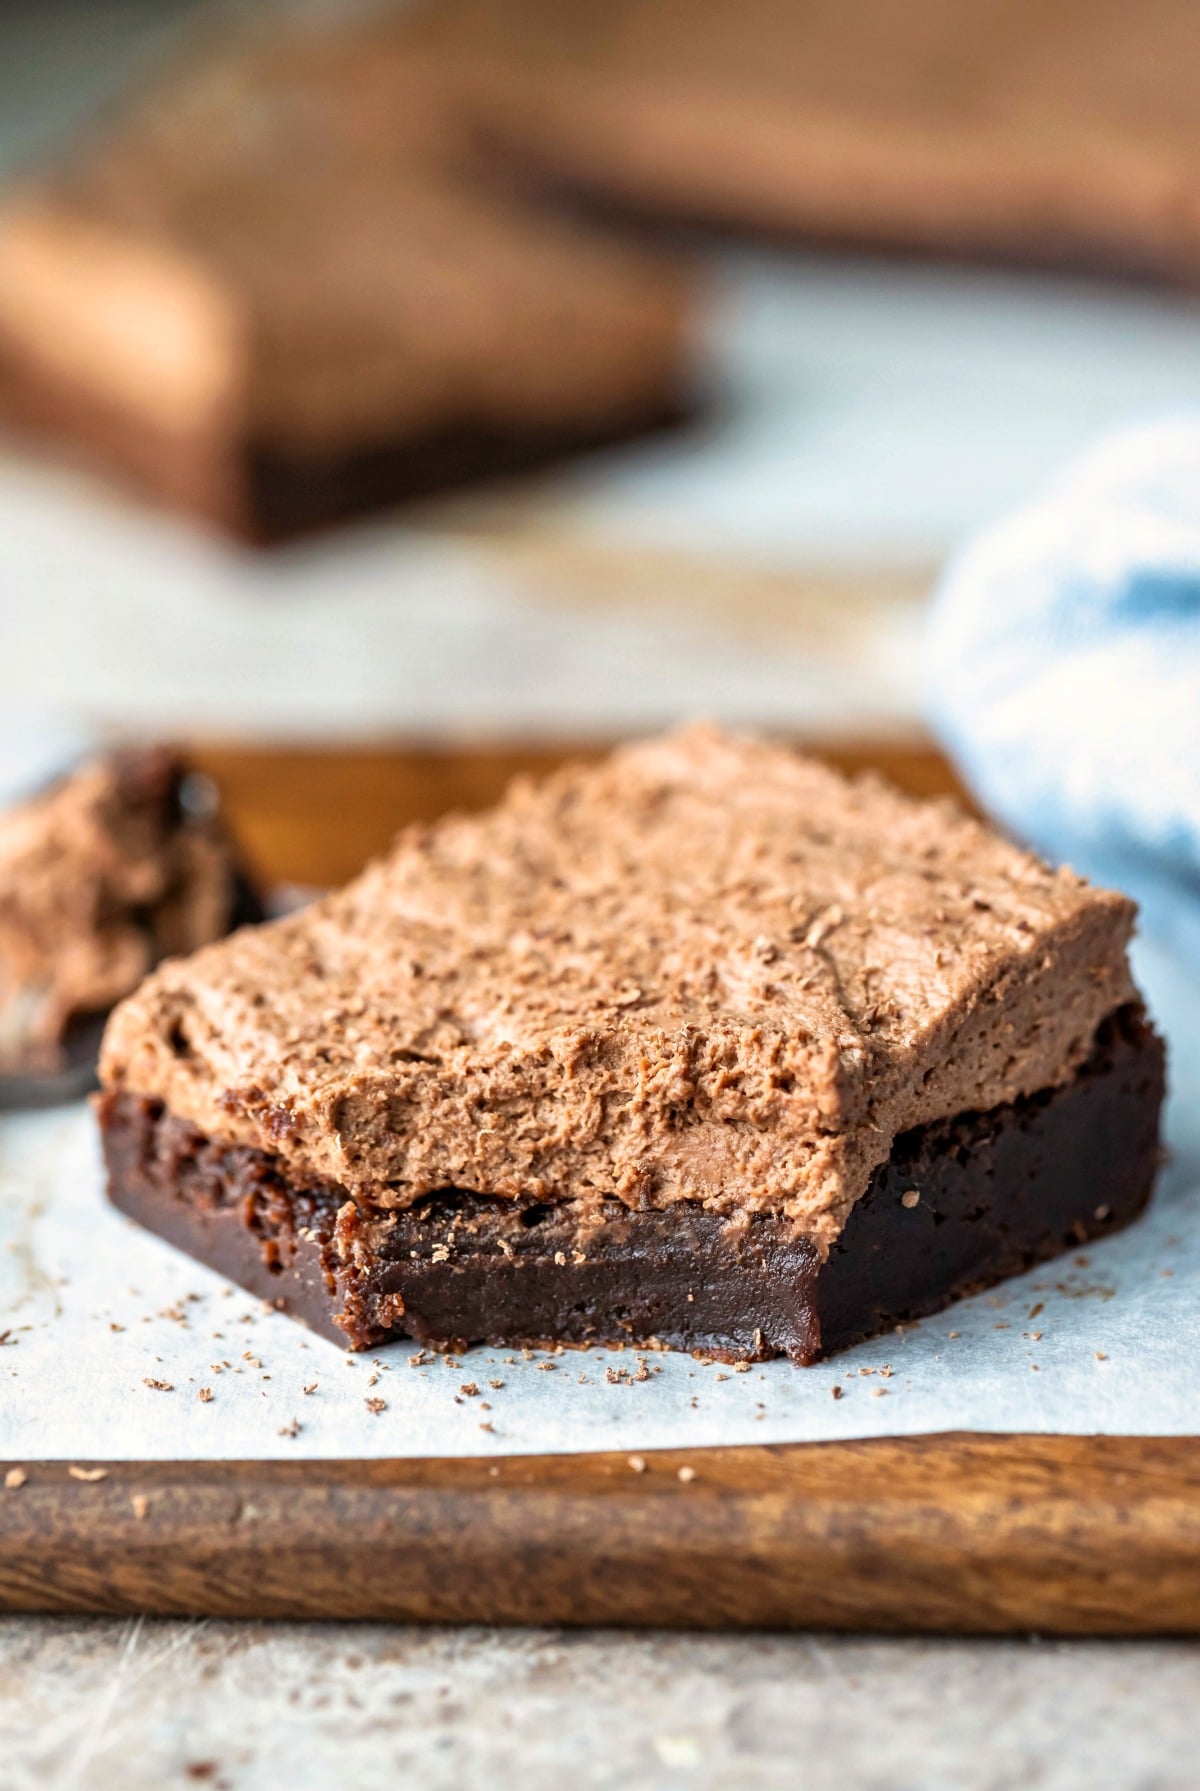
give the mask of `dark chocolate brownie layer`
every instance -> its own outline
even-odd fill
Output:
[[[654,1342],[731,1359],[761,1359],[784,1353],[801,1364],[936,1308],[1134,1219],[1149,1198],[1159,1154],[1158,1125],[1164,1078],[1162,1045],[1139,1011],[1128,1007],[1103,1026],[1090,1061],[1068,1085],[983,1114],[966,1114],[904,1134],[825,1261],[785,1223],[759,1213],[737,1228],[692,1203],[640,1212],[613,1201],[598,1222],[581,1225],[571,1202],[536,1206],[454,1190],[429,1197],[419,1206],[381,1216],[361,1210],[339,1187],[290,1188],[266,1153],[215,1143],[150,1099],[118,1091],[105,1094],[99,1107],[112,1199],[121,1210],[189,1253],[337,1341],[362,1349],[405,1335],[428,1345]]]

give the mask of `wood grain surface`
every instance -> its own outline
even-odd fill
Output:
[[[950,1435],[840,1443],[647,1453],[641,1472],[623,1455],[375,1462],[235,1462],[0,1465],[0,1610],[698,1627],[803,1627],[985,1633],[1200,1634],[1200,1440]],[[568,747],[425,748],[409,745],[316,749],[219,746],[191,746],[192,760],[218,782],[232,823],[265,878],[321,885],[346,879],[406,821],[490,803],[515,772],[543,773],[574,752]],[[922,795],[957,791],[951,770],[931,746],[844,745],[822,751],[849,771],[873,767]]]
[[[1200,1633],[1200,1441],[971,1436],[901,1440],[487,1461],[109,1464],[102,1479],[76,1479],[67,1463],[27,1467],[23,1485],[0,1491],[0,1608],[11,1610],[726,1628],[788,1627],[994,1633],[1021,1631],[1067,1634]]]

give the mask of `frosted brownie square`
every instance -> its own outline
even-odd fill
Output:
[[[1138,7],[1074,0],[1014,7],[1012,0],[906,0],[805,0],[651,0],[615,8],[609,0],[441,0],[440,4],[400,10],[392,30],[454,73],[495,156],[512,158],[528,177],[614,212],[789,238],[1080,266],[1195,283],[1198,265],[1195,194],[1200,183],[1200,137],[1191,76],[1200,51],[1200,11],[1186,0],[1150,0]]]
[[[916,802],[870,778],[853,781],[774,745],[695,728],[513,790],[492,812],[411,828],[354,883],[308,910],[163,966],[112,1017],[103,1050],[101,1119],[115,1204],[240,1282],[358,1348],[407,1334],[429,1344],[639,1341],[752,1359],[783,1352],[802,1362],[1133,1218],[1149,1196],[1156,1160],[1163,1057],[1129,975],[1130,902],[1034,859],[947,804]]]
[[[553,461],[556,456],[677,421],[691,403],[687,313],[691,281],[672,258],[531,206],[488,178],[483,159],[471,157],[443,79],[369,28],[331,21],[236,33],[133,95],[52,167],[22,181],[0,210],[0,420],[63,446],[157,497],[238,535],[266,542],[381,504]]]

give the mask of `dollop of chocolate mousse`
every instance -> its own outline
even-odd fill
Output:
[[[48,791],[0,815],[0,1075],[52,1075],[64,1068],[71,1029],[91,1017],[103,1016],[166,955],[189,952],[224,935],[235,921],[261,913],[219,814],[214,791],[165,748],[124,751],[90,761]]]

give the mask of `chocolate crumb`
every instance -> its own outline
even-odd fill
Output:
[[[840,1385],[836,1384],[831,1387],[832,1397],[836,1400],[840,1400],[843,1396],[843,1389]]]

